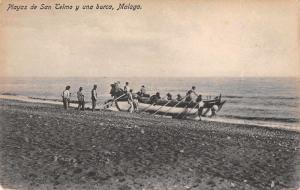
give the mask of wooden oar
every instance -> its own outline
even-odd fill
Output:
[[[199,105],[201,101],[197,103],[190,111],[185,114],[188,114],[189,113]]]
[[[188,95],[187,94],[184,98],[183,97],[181,101],[180,101],[172,107],[168,109],[164,115],[166,115],[170,110],[174,108],[182,102],[183,102]]]
[[[182,113],[178,113],[175,117],[176,118],[185,112],[180,112]],[[189,104],[190,106],[190,103],[193,101],[191,100],[188,104],[188,105],[187,104],[184,108],[185,110],[188,106]],[[195,108],[197,106],[196,104]],[[193,107],[193,109],[194,109],[194,108]],[[186,112],[186,114],[187,114],[187,113]]]
[[[108,102],[103,105],[102,107],[106,106],[107,104],[112,103],[112,104],[117,100],[126,95],[127,94],[124,94],[120,96],[115,99],[114,98],[112,102]]]
[[[157,103],[155,102],[153,103],[144,109],[139,112],[142,112],[147,111],[149,108],[155,104]],[[162,99],[166,98],[164,97],[162,98],[160,99]]]
[[[166,104],[165,104],[155,111],[152,115],[156,115],[154,114],[158,113],[158,111],[171,102],[170,101],[169,99]]]

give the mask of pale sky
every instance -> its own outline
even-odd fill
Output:
[[[300,1],[294,0],[251,0],[247,1],[237,0],[202,0],[170,1],[146,0],[129,1],[133,4],[141,4],[142,10],[136,11],[101,11],[97,10],[61,11],[57,10],[45,11],[6,11],[9,3],[20,4],[21,1],[14,1],[2,0],[0,19],[0,58],[1,74],[5,76],[93,76],[97,77],[110,76],[165,76],[176,77],[227,76],[231,77],[252,76],[280,76],[291,77],[300,76]],[[86,0],[88,1],[64,1],[68,4],[112,4],[116,9],[121,1]],[[30,5],[34,2],[35,4],[61,2],[48,0],[40,1],[25,0],[23,4]]]

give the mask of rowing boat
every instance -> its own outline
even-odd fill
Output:
[[[153,103],[149,97],[143,97],[137,96],[135,100],[135,104],[138,110],[144,112],[154,113],[156,114],[170,116],[178,118],[190,116],[198,116],[199,109],[201,110],[200,115],[205,116],[212,116],[216,114],[216,112],[220,111],[225,102],[221,100],[221,96],[215,98],[210,100],[203,100],[202,106],[199,106],[199,102],[190,102],[171,100],[171,101],[160,99]],[[130,109],[130,105],[128,99],[126,95],[115,101],[114,99],[108,100],[105,109],[116,110],[111,107],[115,106],[118,111],[127,111]]]

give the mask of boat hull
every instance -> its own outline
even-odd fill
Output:
[[[198,108],[193,108],[175,107],[165,106],[148,104],[144,103],[139,103],[137,104],[138,108],[138,111],[146,112],[150,113],[154,113],[156,114],[169,116],[181,118],[181,117],[196,116],[194,117],[198,116]],[[129,111],[130,107],[130,104],[126,101],[118,101],[116,102],[115,103],[118,111]],[[211,108],[203,108],[202,112],[202,116],[210,116],[212,115],[212,111]]]
[[[181,101],[179,102],[174,100],[170,101],[166,100],[159,100],[154,103],[149,100],[151,99],[142,97],[138,97],[134,102],[136,106],[135,106],[139,112],[147,112],[160,115],[171,116],[177,118],[181,118],[186,117],[193,116],[197,117],[200,109],[201,112],[201,116],[212,116],[221,109],[225,101],[221,102],[221,98],[217,98],[212,100],[204,100],[201,108],[199,108],[199,103],[195,102],[189,102]],[[130,105],[128,102],[126,97],[123,97],[115,101],[111,100],[107,101],[107,105],[106,109],[114,111],[130,111]]]

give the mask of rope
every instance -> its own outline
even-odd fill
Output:
[[[185,110],[188,106],[189,104],[190,106],[190,103],[193,101],[191,100],[188,104],[188,105],[187,104],[184,108]],[[185,112],[180,112],[182,113],[178,113],[175,118],[176,118]],[[193,109],[198,105],[196,104],[197,105],[193,108],[191,109]],[[186,115],[188,113],[187,111]]]
[[[154,101],[154,103],[142,110],[141,111],[141,112],[146,111],[152,106],[156,103]],[[162,99],[166,98],[164,97],[162,98],[160,99]]]
[[[115,99],[114,98],[112,102],[108,102],[102,105],[102,107],[106,106],[107,104],[112,103],[112,104],[117,100],[126,95],[127,94],[124,94],[120,96]]]
[[[181,98],[183,99],[176,104],[174,104],[176,105],[168,109],[164,115],[165,115],[173,108],[174,108],[182,102],[183,102],[188,95],[187,95],[183,98]]]

